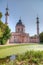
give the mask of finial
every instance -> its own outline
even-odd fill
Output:
[[[20,19],[21,21],[21,17],[20,15]]]
[[[36,18],[38,21],[39,17],[37,13],[37,18]]]
[[[6,10],[8,10],[8,2],[7,5]]]

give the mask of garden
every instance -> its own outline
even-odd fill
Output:
[[[9,46],[6,45],[0,46],[0,65],[43,65],[43,44],[36,44],[30,43],[32,44],[20,44],[8,45]],[[16,56],[11,58],[12,55]]]

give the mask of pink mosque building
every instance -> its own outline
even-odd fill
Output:
[[[9,43],[35,43],[39,42],[39,18],[37,16],[37,23],[36,21],[37,25],[37,35],[35,36],[30,37],[28,32],[27,34],[25,31],[25,25],[23,24],[21,19],[20,18],[15,27],[15,32],[11,32],[11,36],[9,40]],[[5,13],[6,19],[5,24],[8,24],[8,21],[7,20],[9,15],[8,10],[8,6],[6,9],[6,15]]]
[[[30,37],[28,32],[27,34],[25,31],[25,25],[22,23],[21,18],[17,23],[15,27],[15,32],[12,32],[11,34],[11,38],[9,39],[9,43],[35,43],[39,42],[38,39],[38,38],[39,37],[35,36]]]

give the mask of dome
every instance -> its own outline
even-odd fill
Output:
[[[17,26],[24,26],[21,20],[20,18],[16,25]]]

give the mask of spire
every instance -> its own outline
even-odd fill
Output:
[[[7,4],[5,16],[6,17],[5,20],[5,24],[8,24],[8,19],[9,13],[8,12],[9,8],[8,10],[8,4]]]
[[[20,15],[20,19],[21,21],[21,17]]]
[[[39,41],[39,17],[37,15],[37,19],[36,17],[37,21],[36,22],[37,24],[37,31],[38,43]]]
[[[21,17],[20,16],[19,23],[23,24],[22,23]]]

